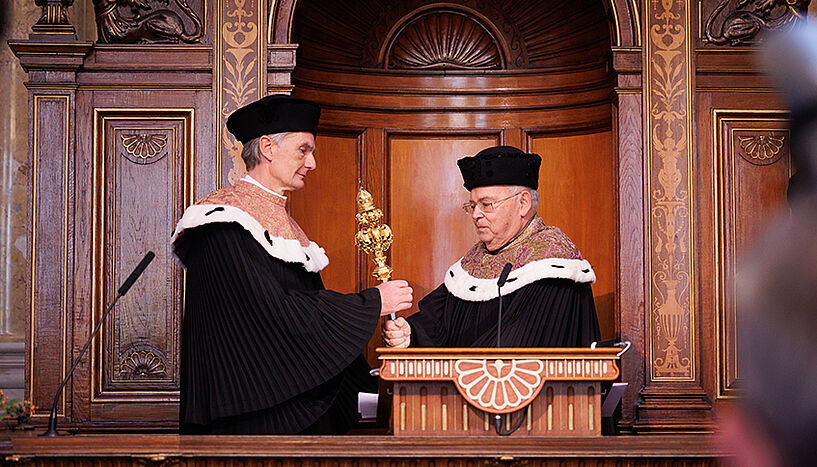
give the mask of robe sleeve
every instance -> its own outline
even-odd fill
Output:
[[[588,347],[592,342],[601,339],[591,286],[587,283],[576,283],[567,279],[541,279],[521,289],[512,297],[508,312],[503,316],[502,339],[509,346],[538,347]],[[479,340],[478,345],[491,342],[491,335],[495,335],[495,327],[488,331],[488,336]]]
[[[187,289],[182,337],[182,422],[204,424],[216,419],[269,408],[315,388],[340,374],[363,350],[376,329],[380,308],[380,295],[377,289],[367,289],[360,293],[342,294],[327,290],[309,290],[320,286],[319,276],[305,272],[299,264],[285,263],[268,255],[249,233],[236,224],[220,224],[196,228],[186,236]]]
[[[447,347],[446,307],[446,303],[451,296],[443,283],[436,289],[425,296],[418,304],[419,311],[407,319],[411,327],[411,347]]]

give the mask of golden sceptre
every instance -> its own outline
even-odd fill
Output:
[[[360,227],[355,236],[355,245],[368,254],[375,255],[372,259],[376,266],[372,274],[377,279],[384,283],[390,279],[393,269],[387,265],[385,253],[392,244],[393,238],[391,230],[388,225],[381,223],[383,215],[382,211],[376,208],[371,194],[361,187],[357,195],[357,212],[356,219]],[[395,313],[390,313],[390,319],[396,319]]]

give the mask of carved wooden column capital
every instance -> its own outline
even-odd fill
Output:
[[[68,9],[74,2],[74,0],[34,0],[35,4],[42,8],[42,13],[40,18],[32,28],[32,32],[29,38],[34,39],[38,36],[43,39],[47,38],[51,40],[62,41],[77,41],[76,31],[70,21],[68,14]]]

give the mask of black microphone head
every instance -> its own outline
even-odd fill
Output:
[[[152,260],[154,259],[155,255],[152,251],[149,251],[133,271],[124,282],[120,288],[118,289],[118,293],[120,296],[124,296],[139,277]]]
[[[511,263],[507,263],[503,268],[503,269],[498,279],[497,283],[498,287],[502,287],[505,283],[506,282],[510,272],[511,272],[512,267]]]

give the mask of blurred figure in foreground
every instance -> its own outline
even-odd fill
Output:
[[[745,260],[738,275],[740,367],[745,390],[735,410],[722,425],[723,440],[735,454],[734,464],[744,466],[817,465],[817,450],[813,447],[817,436],[817,345],[817,229],[817,209],[815,184],[817,141],[817,27],[802,27],[783,36],[770,38],[764,51],[764,62],[787,99],[792,112],[792,161],[798,172],[789,187],[790,213],[781,213]]]

